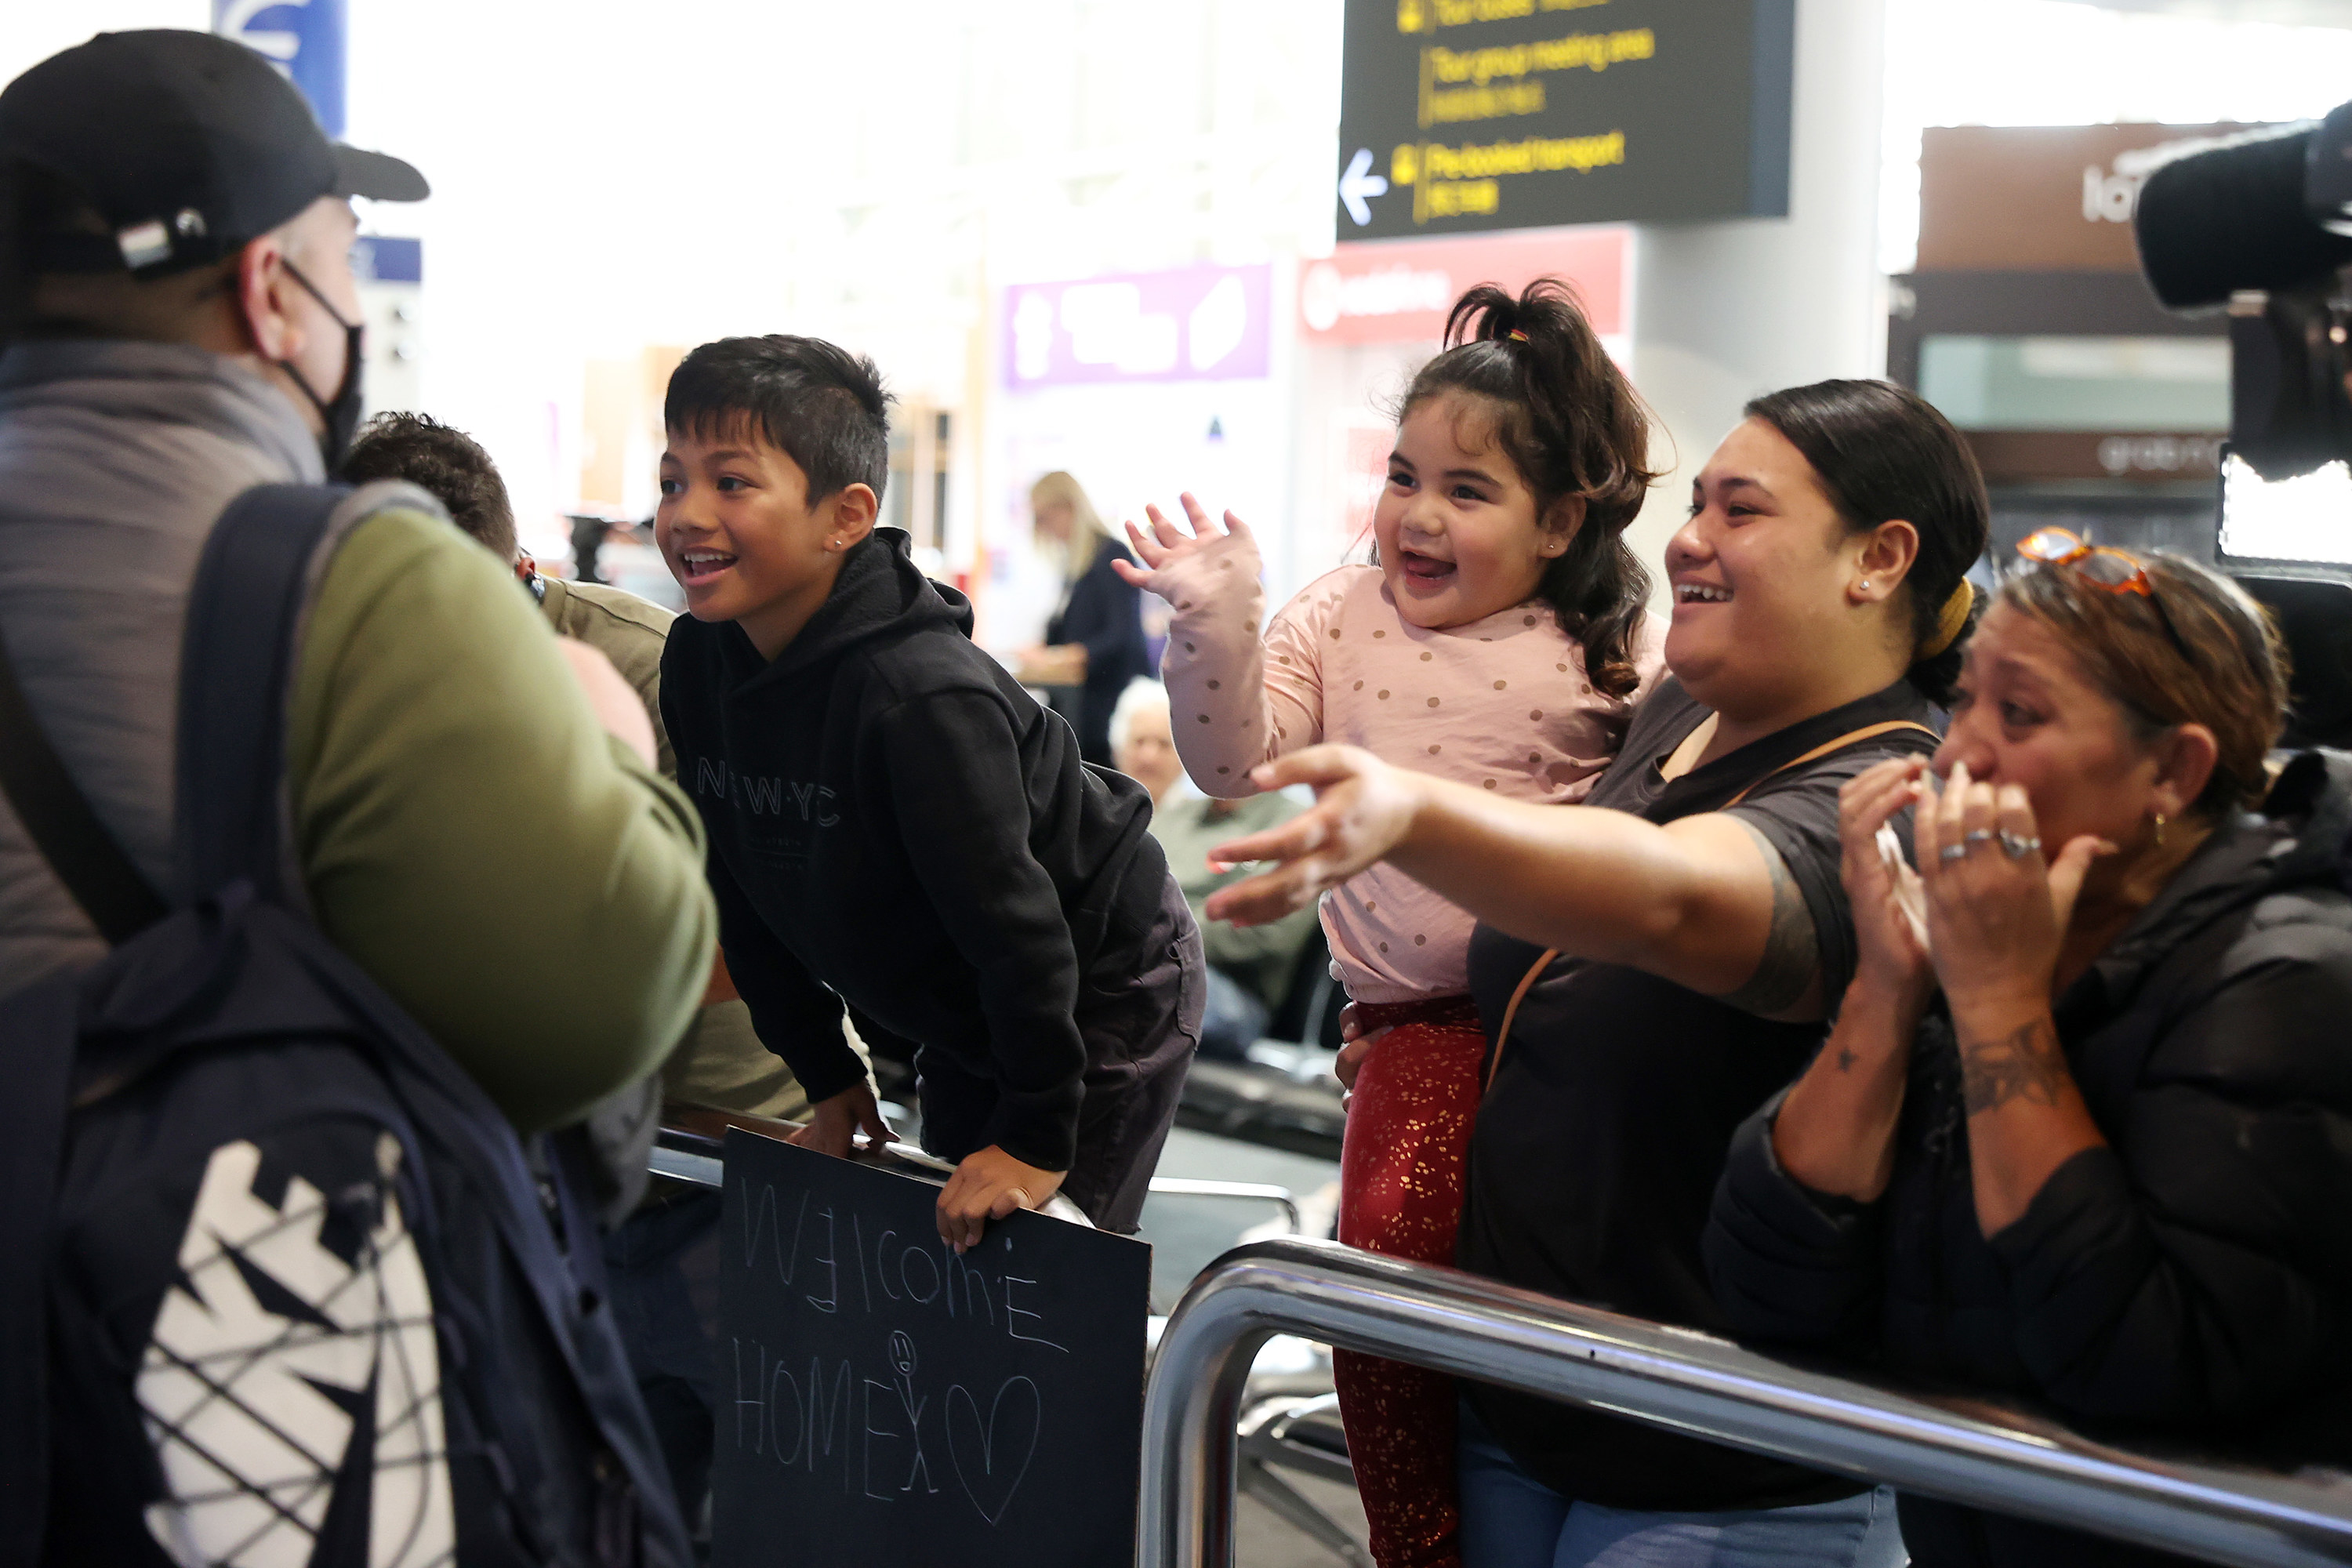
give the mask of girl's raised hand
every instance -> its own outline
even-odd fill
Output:
[[[1242,519],[1229,509],[1224,514],[1223,527],[1205,511],[1192,493],[1185,492],[1179,498],[1191,525],[1191,532],[1184,531],[1154,504],[1146,508],[1151,527],[1148,531],[1130,521],[1123,524],[1142,566],[1114,558],[1113,570],[1130,585],[1159,591],[1151,577],[1162,568],[1203,551],[1230,535],[1245,544],[1255,545],[1251,531]]]
[[[1268,923],[1312,904],[1321,894],[1370,867],[1399,845],[1410,830],[1420,801],[1413,774],[1391,766],[1360,748],[1326,743],[1303,750],[1252,770],[1252,782],[1264,792],[1303,782],[1317,789],[1317,805],[1276,828],[1216,847],[1210,853],[1213,867],[1276,860],[1276,868],[1219,890],[1204,905],[1207,916],[1243,926]]]

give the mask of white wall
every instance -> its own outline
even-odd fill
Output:
[[[1636,233],[1633,306],[1633,380],[1659,416],[1662,439],[1654,443],[1654,465],[1665,472],[1628,538],[1638,556],[1655,572],[1687,509],[1690,483],[1748,399],[1767,391],[1834,376],[1872,376],[1884,369],[1884,285],[1875,265],[1884,58],[1884,0],[1798,0],[1791,184],[1789,217],[1646,226]]]

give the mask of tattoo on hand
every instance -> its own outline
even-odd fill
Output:
[[[1734,817],[1754,840],[1767,865],[1772,887],[1772,907],[1769,929],[1757,968],[1745,984],[1719,999],[1737,1008],[1767,1017],[1790,1010],[1803,999],[1820,976],[1820,949],[1811,914],[1781,855],[1762,832],[1748,822]]]
[[[1966,1113],[1972,1116],[2018,1100],[2042,1106],[2054,1106],[2071,1079],[2052,1021],[2043,1018],[2012,1032],[1989,1040],[1961,1039],[1960,1047]]]

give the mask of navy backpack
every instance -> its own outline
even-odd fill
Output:
[[[114,947],[96,969],[0,999],[0,1565],[303,1562],[316,1568],[424,1568],[427,1564],[688,1568],[690,1552],[603,1294],[593,1224],[566,1182],[547,1176],[485,1093],[303,914],[284,806],[284,710],[306,580],[341,489],[266,486],[232,503],[206,544],[190,604],[182,671],[175,844],[184,902],[166,907],[105,831],[37,730],[0,647],[0,781],[44,855]]]

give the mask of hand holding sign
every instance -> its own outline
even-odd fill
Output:
[[[853,1151],[856,1134],[863,1131],[877,1148],[893,1141],[896,1135],[881,1114],[871,1088],[863,1080],[812,1106],[809,1121],[788,1139],[791,1143],[839,1158],[847,1158]]]
[[[966,1157],[944,1188],[936,1205],[940,1237],[960,1254],[981,1242],[986,1220],[1005,1218],[1018,1209],[1038,1209],[1058,1192],[1067,1173],[1047,1171],[1022,1162],[994,1144]]]

